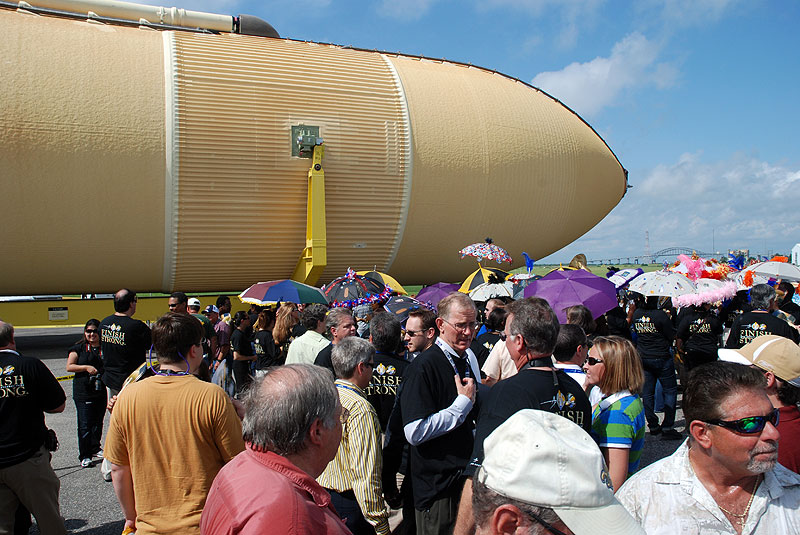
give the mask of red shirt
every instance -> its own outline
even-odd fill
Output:
[[[795,406],[788,407],[780,407],[779,425],[777,427],[780,434],[778,453],[778,462],[785,467],[797,473],[800,473],[800,410]]]
[[[349,535],[349,531],[332,505],[329,493],[312,478],[284,457],[271,452],[257,452],[248,446],[246,449],[223,467],[215,478],[203,511],[200,525],[201,533],[205,535],[263,534],[268,533],[318,535]]]

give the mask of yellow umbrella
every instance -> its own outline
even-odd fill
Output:
[[[464,281],[458,291],[468,294],[471,290],[482,284],[489,282],[489,278],[492,274],[499,278],[501,282],[506,280],[510,273],[497,268],[491,268],[479,267],[479,269],[469,275]]]
[[[408,293],[396,279],[389,275],[375,270],[370,271],[358,271],[357,274],[371,278],[380,282],[390,287],[394,291],[400,294],[407,295]]]

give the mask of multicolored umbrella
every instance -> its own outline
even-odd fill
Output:
[[[351,308],[355,306],[388,299],[392,291],[390,287],[376,280],[356,274],[352,269],[348,269],[346,275],[338,278],[323,287],[322,291],[332,307],[342,307]]]
[[[471,244],[460,250],[461,258],[468,256],[476,257],[479,263],[485,259],[490,260],[494,260],[499,264],[506,262],[511,263],[512,261],[506,250],[494,244],[491,238],[486,238],[484,242]]]
[[[479,269],[469,275],[464,281],[458,289],[459,292],[468,293],[479,285],[490,282],[496,282],[494,278],[499,279],[500,282],[504,281],[509,275],[509,273],[497,268],[489,268],[479,267]],[[495,277],[490,281],[491,276]]]
[[[696,288],[695,284],[685,276],[681,274],[663,270],[659,270],[642,274],[630,282],[628,289],[646,296],[678,297],[678,296],[695,292]]]
[[[425,287],[420,290],[416,296],[416,300],[428,305],[435,310],[439,301],[448,295],[459,290],[459,284],[455,283],[450,283],[440,282]]]
[[[272,281],[255,283],[238,296],[241,302],[253,304],[263,305],[281,302],[290,302],[299,304],[306,303],[317,303],[328,304],[328,301],[322,291],[318,288],[301,283],[293,280],[285,279]]]
[[[357,274],[371,278],[378,281],[391,288],[395,292],[405,295],[408,293],[398,281],[388,274],[373,270],[371,271],[358,271]]]
[[[581,269],[574,270],[553,271],[540,279],[532,282],[526,287],[523,293],[524,297],[536,296],[547,300],[561,323],[566,323],[566,317],[565,308],[576,305],[584,305],[591,311],[593,318],[597,318],[618,305],[616,290],[613,283],[606,279]]]

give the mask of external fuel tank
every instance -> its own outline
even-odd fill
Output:
[[[327,267],[319,283],[343,274],[347,268],[387,271],[405,284],[460,280],[476,264],[459,258],[458,249],[490,236],[516,259],[524,249],[533,258],[542,258],[585,234],[619,202],[627,188],[626,172],[608,146],[586,122],[554,98],[522,82],[490,70],[446,61],[268,37],[145,28],[0,9],[0,166],[4,254],[0,259],[0,295],[113,291],[124,286],[140,291],[208,291],[241,289],[257,281],[290,277],[305,244],[308,159],[293,156],[294,136],[303,129],[316,128],[325,145]]]

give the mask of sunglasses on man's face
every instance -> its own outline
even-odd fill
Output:
[[[738,420],[730,421],[721,420],[717,419],[707,420],[706,423],[726,428],[738,433],[745,434],[757,434],[763,431],[767,422],[771,423],[773,426],[777,426],[779,421],[779,411],[776,407],[767,416],[753,416],[742,418]]]

